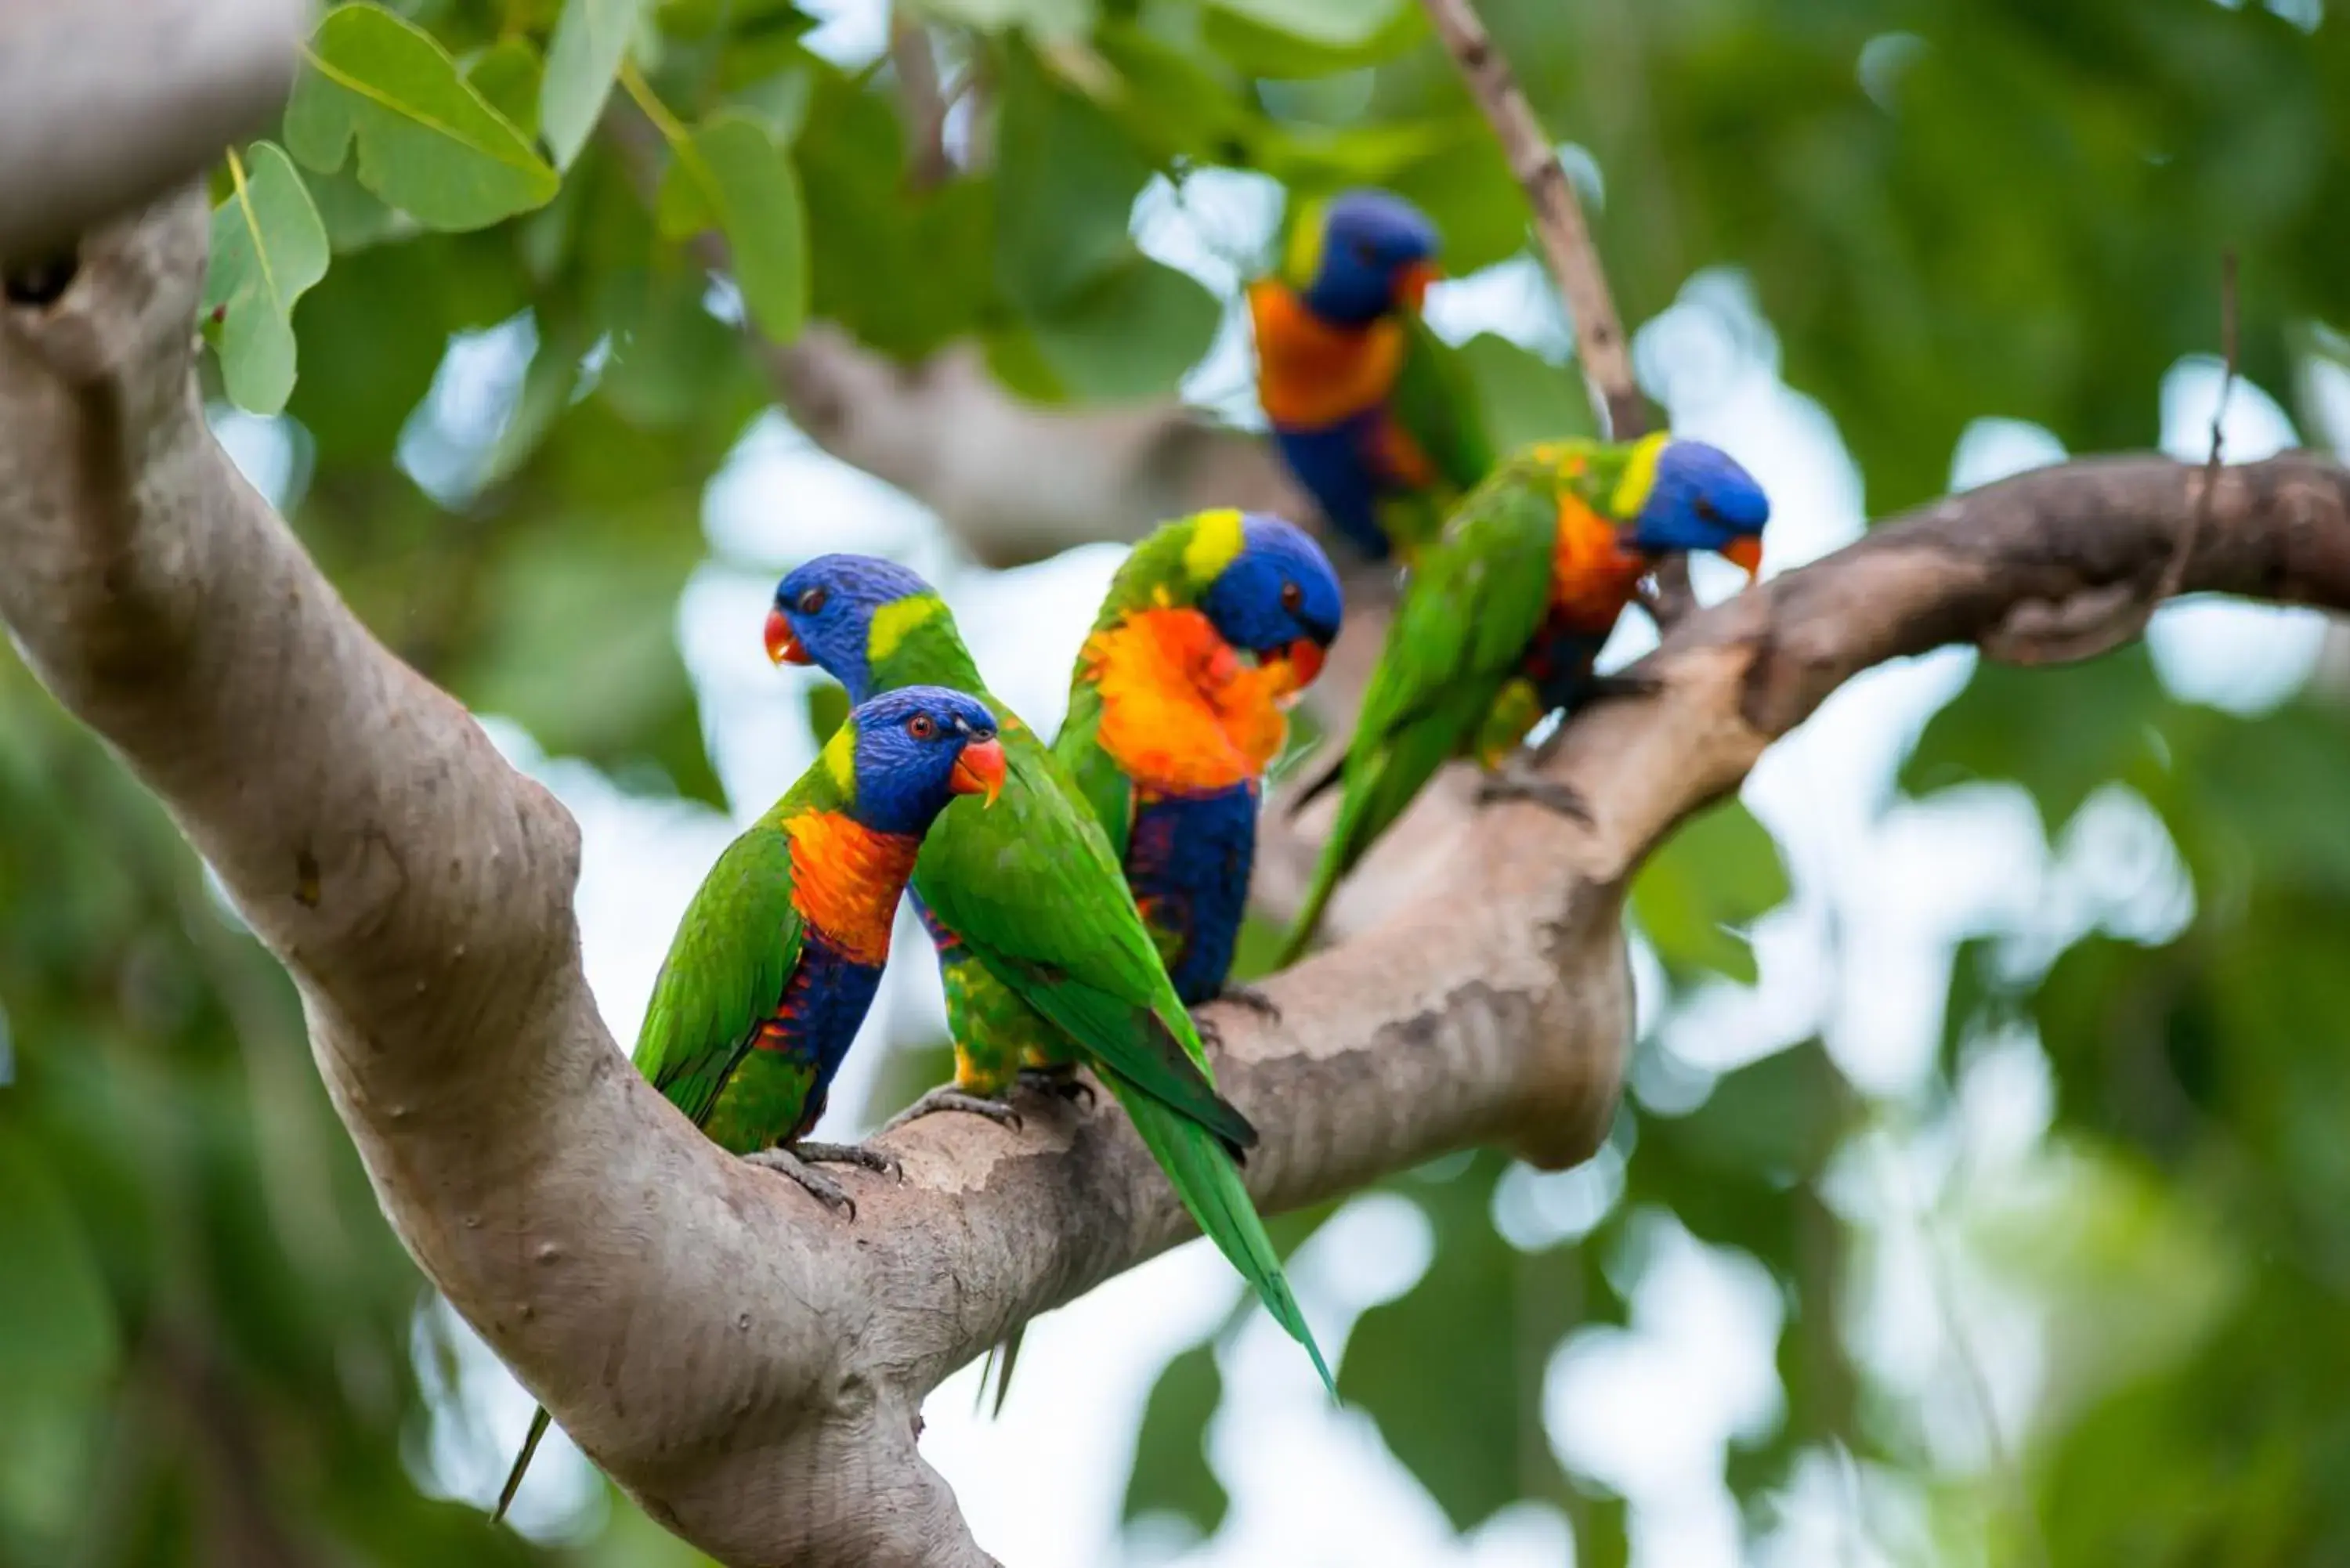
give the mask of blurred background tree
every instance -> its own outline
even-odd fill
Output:
[[[1637,890],[1643,1021],[1628,1098],[1603,1154],[1563,1176],[1465,1155],[1284,1226],[1320,1316],[1347,1329],[1338,1415],[1282,1380],[1222,1283],[1170,1258],[1039,1325],[1000,1438],[969,1420],[967,1378],[932,1400],[932,1447],[984,1542],[1014,1562],[1784,1563],[2333,1563],[2349,1552],[2350,1234],[2350,867],[2338,808],[2350,751],[2334,646],[2314,617],[2193,605],[2163,613],[2147,645],[2060,672],[2018,674],[1951,653],[1858,681],[1758,771],[1746,800],[1685,831]],[[1108,552],[983,574],[1007,551],[840,467],[794,430],[740,333],[877,357],[943,449],[968,403],[917,399],[954,352],[979,351],[981,395],[1079,409],[1172,400],[1250,419],[1234,284],[1265,264],[1288,196],[1380,182],[1427,205],[1461,275],[1431,306],[1510,440],[1588,426],[1564,324],[1528,254],[1522,197],[1409,0],[414,0],[328,19],[277,145],[246,147],[215,185],[216,427],[380,637],[472,705],[584,821],[588,959],[617,1032],[629,1033],[673,916],[735,819],[764,806],[839,708],[759,664],[750,628],[776,569],[827,546],[894,553],[945,579],[1003,689],[1045,726]],[[2219,253],[2241,255],[2241,379],[2228,410],[2229,456],[2350,438],[2350,37],[2321,0],[1488,2],[1486,18],[1583,187],[1651,396],[1749,461],[1781,497],[1774,562],[1824,552],[1874,515],[2067,452],[2163,445],[2199,458],[2216,400]],[[543,1462],[511,1534],[479,1515],[528,1404],[432,1302],[387,1230],[310,1068],[291,988],[221,905],[160,810],[10,662],[0,693],[0,1562],[37,1565],[694,1562],[579,1465]],[[837,1120],[868,1126],[939,1071],[935,983],[901,963]],[[699,230],[723,234],[732,271],[712,275]]]

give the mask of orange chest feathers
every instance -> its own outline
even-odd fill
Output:
[[[1276,280],[1265,279],[1250,286],[1248,299],[1258,359],[1260,399],[1268,419],[1284,429],[1316,429],[1336,423],[1384,403],[1395,385],[1406,347],[1401,325],[1385,318],[1362,328],[1335,327],[1311,315],[1293,290]]]
[[[1600,630],[1609,628],[1634,594],[1638,579],[1649,565],[1641,554],[1624,548],[1616,527],[1571,493],[1561,496],[1553,564],[1552,605],[1555,614],[1571,625]]]
[[[837,812],[811,811],[786,820],[784,826],[792,844],[792,903],[798,914],[855,962],[878,965],[886,961],[897,903],[913,867],[921,843],[919,836],[878,833]]]
[[[1287,724],[1278,704],[1285,688],[1279,673],[1244,663],[1198,609],[1159,608],[1142,611],[1089,637],[1083,653],[1086,672],[1102,695],[1099,742],[1124,773],[1139,787],[1163,792],[1205,793],[1259,777],[1283,744]]]

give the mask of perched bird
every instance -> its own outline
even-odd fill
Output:
[[[1241,925],[1253,856],[1263,774],[1286,738],[1285,705],[1317,676],[1344,612],[1340,586],[1326,555],[1306,533],[1274,516],[1209,511],[1163,525],[1137,546],[1118,574],[1075,665],[1067,716],[1055,747],[1124,863],[1128,882],[1185,1006],[1197,1006],[1223,993]]]
[[[1439,236],[1427,217],[1407,201],[1380,191],[1354,191],[1303,212],[1294,227],[1283,275],[1258,279],[1247,291],[1258,362],[1258,392],[1282,458],[1329,523],[1374,560],[1398,552],[1408,564],[1461,495],[1482,481],[1496,461],[1453,352],[1426,328],[1418,313],[1436,267]]]
[[[1627,444],[1581,441],[1542,443],[1515,457],[1458,508],[1405,587],[1344,758],[1300,794],[1298,805],[1336,783],[1342,788],[1337,814],[1283,956],[1285,964],[1304,950],[1335,887],[1448,759],[1465,754],[1495,770],[1547,712],[1578,707],[1610,691],[1593,663],[1641,576],[1665,553],[1704,548],[1723,555],[1752,576],[1760,566],[1761,534],[1770,514],[1767,495],[1743,468],[1718,448],[1658,434]],[[1565,786],[1529,775],[1491,781],[1488,793],[1527,796],[1581,817],[1581,804]]]
[[[843,682],[853,701],[920,682],[966,690],[988,701],[1003,740],[1008,773],[1002,801],[983,821],[950,815],[928,839],[914,867],[912,888],[939,952],[958,1065],[954,1083],[924,1096],[902,1118],[959,1109],[1017,1124],[1004,1098],[1031,1051],[1050,1061],[1074,1054],[1116,1094],[1190,1213],[1253,1288],[1268,1311],[1307,1351],[1326,1386],[1331,1377],[1241,1178],[1236,1156],[1256,1141],[1255,1129],[1216,1092],[1201,1043],[1127,888],[1118,857],[1065,768],[1009,708],[988,693],[944,604],[928,585],[906,569],[871,557],[834,554],[806,563],[782,580],[767,621],[767,650],[776,661],[814,662]]]
[[[979,698],[937,686],[907,686],[856,707],[802,779],[719,857],[689,906],[659,974],[633,1056],[637,1068],[719,1147],[788,1178],[831,1208],[854,1216],[853,1200],[811,1161],[850,1163],[886,1172],[895,1162],[871,1149],[806,1140],[824,1110],[830,1084],[870,1005],[883,969],[896,909],[925,834],[956,794],[980,794],[993,805],[1007,772],[994,716]],[[504,1515],[548,1423],[541,1408],[501,1492],[494,1517]]]

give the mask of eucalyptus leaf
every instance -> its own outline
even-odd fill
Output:
[[[370,192],[432,228],[459,231],[480,228],[547,202],[560,187],[556,172],[535,154],[524,134],[463,77],[448,51],[427,33],[376,5],[344,5],[326,16],[308,48],[285,117],[286,146],[303,164],[324,172],[340,169],[355,140],[360,181]]]
[[[327,232],[301,177],[280,147],[259,141],[232,163],[233,189],[213,215],[211,256],[203,301],[228,397],[246,411],[272,416],[283,410],[296,382],[297,348],[291,317],[297,299],[325,276],[330,261]]]
[[[545,140],[558,169],[567,170],[577,159],[598,121],[642,16],[645,0],[566,0],[549,43],[539,114]]]
[[[543,67],[537,53],[525,38],[508,36],[483,51],[465,65],[465,80],[500,114],[508,119],[527,140],[539,131]]]
[[[698,129],[678,153],[656,202],[658,227],[666,237],[681,237],[715,223],[728,240],[734,278],[753,319],[764,336],[779,344],[795,338],[807,316],[809,289],[808,241],[802,196],[790,160],[761,119],[743,110],[723,109]]]

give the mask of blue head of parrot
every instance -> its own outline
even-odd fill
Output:
[[[1417,310],[1430,283],[1440,275],[1434,262],[1441,243],[1433,223],[1413,203],[1384,192],[1360,189],[1335,197],[1320,215],[1318,236],[1305,236],[1305,254],[1311,256],[1310,276],[1301,294],[1307,307],[1324,321],[1357,327],[1405,306]]]
[[[1201,596],[1200,607],[1226,643],[1259,658],[1286,658],[1301,688],[1319,673],[1326,649],[1337,634],[1343,615],[1343,595],[1335,571],[1320,545],[1302,529],[1271,514],[1248,514],[1242,519],[1242,546]]]
[[[854,733],[855,800],[850,814],[865,826],[882,833],[920,836],[956,794],[978,794],[992,804],[1004,779],[1005,761],[992,711],[976,697],[935,686],[910,686],[878,696],[856,707],[847,718]]]
[[[1720,449],[1700,441],[1675,439],[1665,445],[1657,459],[1653,483],[1635,519],[1629,543],[1650,554],[1704,549],[1724,556],[1753,576],[1761,563],[1761,535],[1770,515],[1770,500],[1757,481],[1737,461]]]
[[[887,604],[935,592],[919,576],[898,565],[876,557],[851,554],[831,554],[813,558],[786,576],[779,585],[764,627],[767,650],[773,661],[816,665],[844,684],[853,702],[861,702],[870,693],[869,634],[875,613]]]

